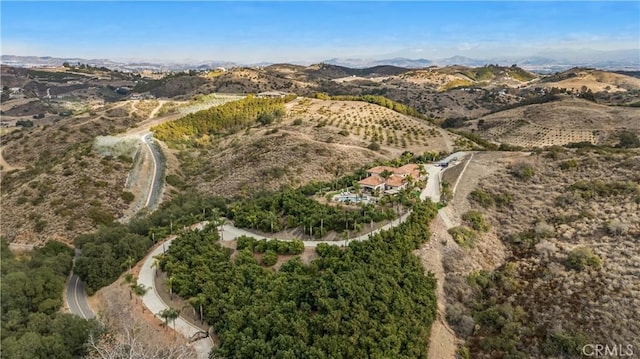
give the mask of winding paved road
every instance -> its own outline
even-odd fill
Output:
[[[144,206],[152,210],[158,205],[163,183],[163,171],[160,170],[161,166],[160,160],[163,156],[159,149],[152,139],[152,133],[146,133],[141,138],[142,141],[146,146],[150,152],[153,160],[153,174],[146,201]]]
[[[66,298],[67,306],[72,314],[79,316],[84,319],[91,319],[95,317],[95,313],[93,312],[88,304],[88,298],[84,287],[84,283],[72,271],[67,281],[66,292]],[[75,251],[74,265],[75,263],[75,258],[77,258],[80,252],[77,248]]]
[[[87,301],[87,297],[83,282],[76,275],[72,273],[68,281],[67,280],[66,295],[67,305],[72,313],[77,315],[84,319],[91,319],[95,317],[95,315],[89,306]]]
[[[145,259],[140,270],[138,278],[138,283],[142,284],[149,289],[142,298],[143,303],[152,313],[156,314],[169,307],[160,297],[154,285],[154,277],[157,269],[153,266],[154,262],[154,257],[162,253],[169,246],[175,237],[174,236],[150,252]],[[201,329],[189,323],[181,317],[178,317],[174,323],[175,330],[187,338],[189,338],[193,335],[201,330]],[[196,351],[198,359],[207,359],[210,351],[213,347],[213,342],[210,336],[209,338],[199,340],[191,344]]]
[[[161,298],[154,286],[154,278],[157,270],[154,266],[154,257],[162,253],[169,247],[176,236],[173,236],[151,251],[144,260],[138,278],[139,283],[150,289],[145,294],[142,298],[143,303],[151,312],[156,314],[169,307]],[[428,163],[425,167],[429,175],[427,184],[419,196],[423,200],[429,198],[436,203],[440,198],[440,176],[444,168]],[[371,235],[394,227],[406,221],[411,212],[407,212],[399,218],[386,225],[367,234],[352,239],[336,241],[303,241],[306,247],[316,247],[319,243],[323,243],[341,246],[347,245],[349,241],[361,241],[369,239]],[[222,241],[232,241],[243,235],[249,236],[259,239],[270,239],[236,227],[230,224],[224,224],[222,228]],[[202,330],[178,316],[174,324],[175,330],[188,338]],[[196,341],[192,344],[196,351],[199,359],[206,359],[213,346],[213,342],[211,338]],[[460,159],[468,154],[465,152],[458,152],[441,161],[448,162]],[[192,229],[202,229],[209,222],[205,221],[192,226]]]

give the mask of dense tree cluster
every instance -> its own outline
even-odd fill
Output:
[[[206,198],[196,195],[178,195],[173,197],[171,201],[166,202],[153,214],[133,219],[127,226],[117,223],[101,227],[97,232],[80,236],[75,239],[75,245],[82,250],[76,262],[75,273],[86,283],[88,293],[91,293],[115,281],[124,270],[144,257],[154,240],[158,240],[172,232],[176,232],[186,226],[208,219],[217,208],[225,208],[225,202],[218,198]]]
[[[135,263],[145,255],[151,245],[150,238],[129,232],[128,228],[120,224],[115,224],[108,227],[101,228],[98,232],[79,236],[75,241],[75,245],[82,249],[82,255],[77,259],[74,271],[86,284],[88,293],[91,294],[96,290],[115,281],[129,263]]]
[[[342,232],[346,230],[356,228],[360,225],[392,219],[396,216],[392,208],[383,208],[379,206],[365,205],[358,209],[354,210],[322,204],[307,196],[299,190],[286,190],[279,193],[267,194],[260,197],[240,201],[231,205],[228,212],[228,217],[233,220],[235,225],[242,228],[250,228],[270,232],[275,232],[289,228],[305,227],[305,232],[320,238],[330,231]]]
[[[411,252],[429,238],[429,223],[436,213],[435,205],[427,202],[416,205],[408,221],[393,229],[376,235],[369,241],[353,242],[345,249],[327,245],[317,246],[318,258],[306,266],[297,257],[284,263],[277,272],[260,266],[249,248],[240,251],[231,259],[232,250],[219,246],[217,232],[206,231],[186,233],[175,240],[161,261],[161,267],[172,280],[175,291],[185,298],[203,297],[204,317],[213,327],[220,341],[215,354],[228,358],[426,358],[430,326],[435,317],[436,301],[434,293],[435,280],[431,275],[425,276],[420,260]]]
[[[213,136],[231,133],[256,123],[267,124],[281,117],[285,114],[284,104],[288,101],[292,100],[295,96],[274,99],[258,98],[249,96],[241,100],[232,102],[187,115],[175,121],[167,122],[152,128],[158,139],[172,143],[191,144],[193,137],[206,135]]]
[[[0,357],[17,359],[58,358],[62,359],[80,357],[85,354],[85,344],[90,333],[99,329],[96,322],[83,320],[70,314],[59,313],[62,302],[62,294],[67,276],[72,266],[73,250],[60,242],[49,241],[44,247],[36,249],[26,257],[15,257],[9,249],[7,242],[1,241],[1,273],[2,277],[1,298],[2,315]]]

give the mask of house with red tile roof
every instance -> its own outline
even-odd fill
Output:
[[[387,190],[393,190],[397,191],[406,188],[410,181],[422,179],[419,165],[415,164],[408,164],[397,168],[386,166],[377,166],[372,168],[367,171],[369,177],[366,178],[358,182],[362,189],[374,192],[378,190],[382,191]],[[389,177],[385,179],[386,175]]]

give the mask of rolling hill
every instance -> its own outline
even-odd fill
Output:
[[[547,88],[555,87],[578,91],[584,87],[589,89],[594,92],[608,91],[609,92],[621,92],[640,89],[640,78],[629,76],[625,74],[610,72],[587,68],[575,68],[544,78],[539,84]]]
[[[617,107],[601,105],[587,100],[563,96],[560,100],[541,104],[537,104],[520,107],[484,116],[469,122],[470,127],[468,129],[491,141],[530,148],[560,145],[577,142],[589,142],[595,144],[605,144],[612,145],[617,142],[616,135],[623,130],[628,130],[640,134],[640,109],[629,107]]]
[[[287,113],[282,119],[267,126],[255,126],[189,150],[170,150],[171,154],[177,157],[179,165],[171,167],[168,175],[177,175],[176,182],[185,184],[202,192],[224,196],[247,195],[263,190],[273,190],[290,185],[294,186],[314,181],[330,180],[377,160],[386,160],[396,158],[406,151],[421,154],[426,151],[436,152],[453,150],[453,144],[458,137],[422,120],[397,113],[387,108],[359,101],[337,101],[300,98],[287,104]],[[377,142],[379,150],[370,150],[371,142]]]

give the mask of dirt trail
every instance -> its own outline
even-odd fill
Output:
[[[166,102],[168,101],[164,100],[159,100],[159,102],[157,106],[151,111],[148,117],[149,121],[150,120],[155,117],[155,116]]]
[[[9,172],[15,170],[20,170],[25,168],[23,167],[10,165],[4,158],[2,154],[3,149],[4,148],[0,147],[0,172]]]
[[[455,358],[457,343],[457,338],[454,332],[448,325],[445,318],[446,312],[446,300],[444,292],[445,273],[442,262],[443,254],[447,249],[446,243],[451,243],[452,239],[447,231],[447,223],[451,224],[450,219],[445,221],[443,217],[448,217],[442,209],[436,219],[432,222],[431,227],[432,238],[427,244],[420,249],[420,257],[425,268],[429,272],[433,273],[437,282],[436,294],[437,302],[437,313],[436,320],[432,326],[429,345],[429,350],[428,357],[436,359]]]
[[[518,158],[527,156],[527,153],[509,152],[480,152],[468,157],[464,163],[458,164],[462,169],[458,177],[453,180],[455,190],[453,198],[449,205],[439,210],[438,216],[431,224],[432,239],[420,250],[419,255],[426,270],[433,273],[437,281],[436,295],[437,299],[437,318],[432,327],[429,348],[428,358],[443,359],[455,358],[457,346],[459,340],[453,331],[446,322],[446,300],[444,289],[446,274],[443,265],[443,259],[454,250],[455,242],[449,233],[448,229],[459,225],[460,215],[467,210],[466,197],[476,187],[479,180]]]
[[[451,133],[448,131],[443,129],[437,128],[438,131],[442,137],[444,141],[446,149],[446,152],[451,153],[453,153],[454,150],[453,141],[451,138]]]
[[[453,359],[456,355],[457,343],[458,339],[455,333],[448,325],[446,321],[446,304],[447,302],[444,291],[444,284],[446,279],[446,275],[443,265],[444,252],[451,249],[446,244],[454,242],[447,230],[455,226],[451,206],[447,206],[439,210],[437,217],[431,224],[430,229],[433,237],[419,251],[419,256],[426,271],[433,273],[437,283],[436,291],[437,305],[436,321],[432,325],[430,337],[428,358],[443,359]],[[473,158],[473,152],[467,159],[464,164],[459,164],[456,166],[464,166],[462,171],[458,179],[462,178],[464,171]],[[454,201],[456,193],[454,190]]]
[[[102,112],[103,116],[109,110],[117,109],[129,104],[129,101],[124,101],[112,107],[107,108],[107,106],[103,107],[100,111],[95,111],[98,112]],[[93,122],[97,120],[98,119],[97,115],[96,117],[93,117],[86,121],[78,123],[71,125],[72,128],[76,128]]]

